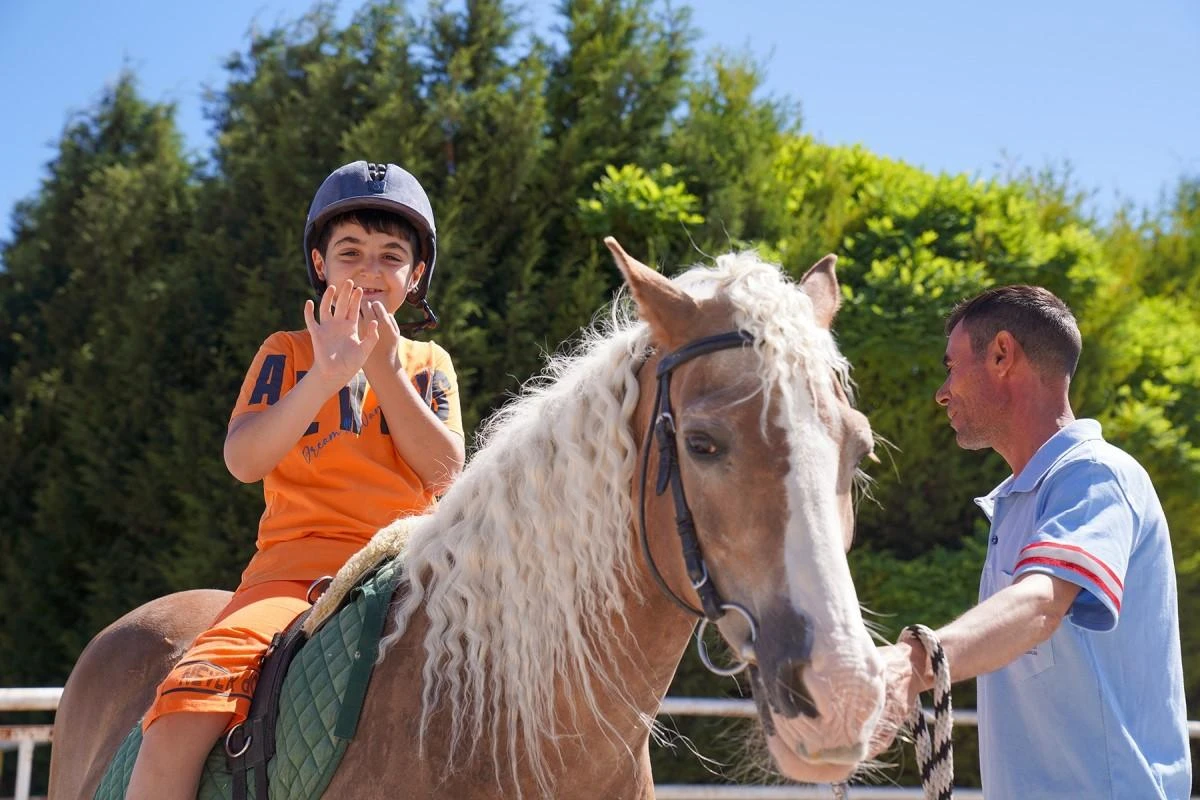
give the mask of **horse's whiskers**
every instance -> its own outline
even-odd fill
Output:
[[[878,612],[877,613],[860,602],[860,608],[863,620],[863,624],[872,640],[877,644],[882,645],[886,645],[891,643],[886,634],[888,629],[883,623],[872,618],[878,616],[895,616]]]
[[[882,509],[882,506],[875,497],[872,490],[876,482],[875,478],[870,475],[861,468],[856,468],[853,477],[853,484],[855,492],[854,505],[857,514],[859,507],[863,501],[871,503]]]

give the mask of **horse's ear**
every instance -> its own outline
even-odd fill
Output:
[[[807,271],[801,281],[801,287],[809,297],[813,305],[816,320],[824,329],[830,329],[841,302],[841,296],[835,272],[836,255],[828,254],[822,258]]]
[[[681,324],[691,319],[697,310],[697,305],[694,299],[681,290],[666,277],[630,256],[626,252],[615,238],[608,236],[604,240],[623,276],[638,309],[639,315],[651,328],[653,340],[667,346],[674,343],[671,331],[678,330]]]

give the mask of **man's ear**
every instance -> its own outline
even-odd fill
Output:
[[[986,364],[989,370],[1002,377],[1009,374],[1023,353],[1020,345],[1008,330],[1000,330],[989,344],[986,356]]]

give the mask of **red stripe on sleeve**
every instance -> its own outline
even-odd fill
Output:
[[[1062,549],[1083,554],[1100,566],[1113,580],[1123,591],[1123,582],[1109,566],[1088,551],[1078,546],[1046,541],[1040,541],[1026,546],[1019,552],[1023,553],[1031,548],[1040,547],[1060,548]]]
[[[1121,601],[1099,578],[1096,574],[1073,563],[1045,557],[1032,557],[1020,560],[1014,568],[1014,573],[1026,565],[1037,564],[1057,567],[1074,572],[1086,578],[1090,582],[1098,586],[1113,603],[1117,611],[1120,612]]]

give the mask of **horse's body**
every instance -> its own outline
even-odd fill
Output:
[[[652,798],[648,746],[653,719],[696,623],[655,581],[655,564],[667,589],[688,606],[736,608],[716,623],[735,653],[751,663],[770,749],[783,773],[798,780],[841,780],[864,758],[884,701],[881,667],[859,612],[844,555],[851,536],[851,487],[856,461],[870,450],[869,427],[847,402],[838,373],[845,369],[827,332],[838,300],[831,260],[816,266],[804,280],[804,293],[750,256],[728,257],[673,284],[625,255],[613,241],[612,247],[645,324],[619,324],[493,420],[481,450],[432,515],[413,521],[405,559],[411,583],[399,590],[358,730],[325,797]],[[156,683],[222,606],[227,594],[191,592],[160,599],[118,621],[92,640],[69,679],[56,721],[50,795],[56,800],[90,797],[119,742],[148,706]],[[693,517],[712,590],[690,588],[670,491],[654,493],[661,448],[648,455],[643,529],[639,522],[641,440],[658,416],[653,382],[662,357],[690,342],[738,328],[752,334],[753,346],[720,346],[678,365],[668,395],[678,436],[676,477]]]
[[[152,601],[123,616],[95,636],[80,656],[66,684],[55,717],[55,744],[52,753],[50,783],[52,796],[64,798],[92,798],[109,761],[134,724],[148,708],[155,695],[155,689],[200,632],[207,628],[228,602],[232,593],[213,590],[194,590],[174,594]]]

